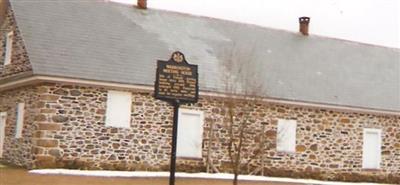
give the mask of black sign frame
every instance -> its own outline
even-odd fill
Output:
[[[198,101],[199,93],[198,70],[198,66],[196,65],[190,64],[187,62],[183,53],[177,51],[172,54],[170,59],[168,61],[158,60],[157,61],[157,65],[156,76],[154,96],[157,99],[164,100],[162,101],[174,102],[178,101],[182,103],[195,103]],[[184,96],[184,92],[177,92],[183,96],[168,95],[162,94],[160,90],[160,75],[168,76],[170,77],[166,79],[170,79],[173,78],[173,75],[164,73],[164,71],[167,67],[168,66],[174,66],[178,68],[181,68],[190,69],[191,75],[182,75],[188,78],[196,79],[195,80],[195,87],[189,87],[185,86],[185,88],[191,89],[191,91],[194,91],[194,97],[190,97]],[[186,82],[186,79],[183,79],[184,82]]]

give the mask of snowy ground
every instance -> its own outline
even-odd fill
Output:
[[[79,170],[57,169],[43,169],[39,170],[32,170],[28,173],[42,174],[61,175],[72,175],[85,176],[108,177],[147,177],[145,178],[154,177],[169,177],[169,172],[160,172],[128,171],[89,171]],[[378,185],[375,183],[351,183],[327,181],[322,181],[306,179],[277,178],[275,177],[252,176],[248,175],[240,175],[239,178],[241,180],[256,181],[283,182],[294,183],[303,183],[307,185]],[[191,178],[214,179],[232,179],[234,175],[223,173],[216,174],[202,173],[183,173],[179,172],[174,175],[178,178]]]

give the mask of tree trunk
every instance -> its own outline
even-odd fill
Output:
[[[213,142],[214,136],[213,138],[213,133],[214,121],[212,121],[210,125],[209,140],[208,144],[207,159],[206,172],[209,173],[210,171],[210,167],[212,166],[211,161],[211,146]]]
[[[238,173],[234,173],[234,176],[233,185],[238,185]]]

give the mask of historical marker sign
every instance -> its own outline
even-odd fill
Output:
[[[172,54],[171,59],[167,61],[157,60],[157,69],[155,87],[155,98],[168,101],[175,101],[177,100],[183,103],[193,103],[197,102],[198,98],[198,70],[197,65],[192,65],[187,63],[183,54],[177,51]]]
[[[172,134],[171,153],[170,175],[169,184],[171,185],[175,185],[176,157],[177,136],[178,122],[178,112],[180,104],[185,103],[196,103],[198,100],[198,70],[197,65],[192,65],[187,63],[184,56],[181,52],[177,51],[172,54],[171,58],[167,61],[157,61],[157,66],[155,88],[155,98],[167,101],[171,103],[174,107],[173,128]]]

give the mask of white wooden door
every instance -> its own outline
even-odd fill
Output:
[[[0,158],[2,157],[4,144],[5,134],[5,130],[6,118],[6,114],[7,116],[6,112],[0,112]]]
[[[378,129],[364,129],[364,133],[363,154],[363,168],[370,169],[377,169],[380,167],[381,155],[381,131]]]
[[[202,139],[203,129],[203,112],[199,111],[190,110],[184,109],[179,109],[178,129],[177,140],[177,157],[202,158],[202,143],[203,137]]]

